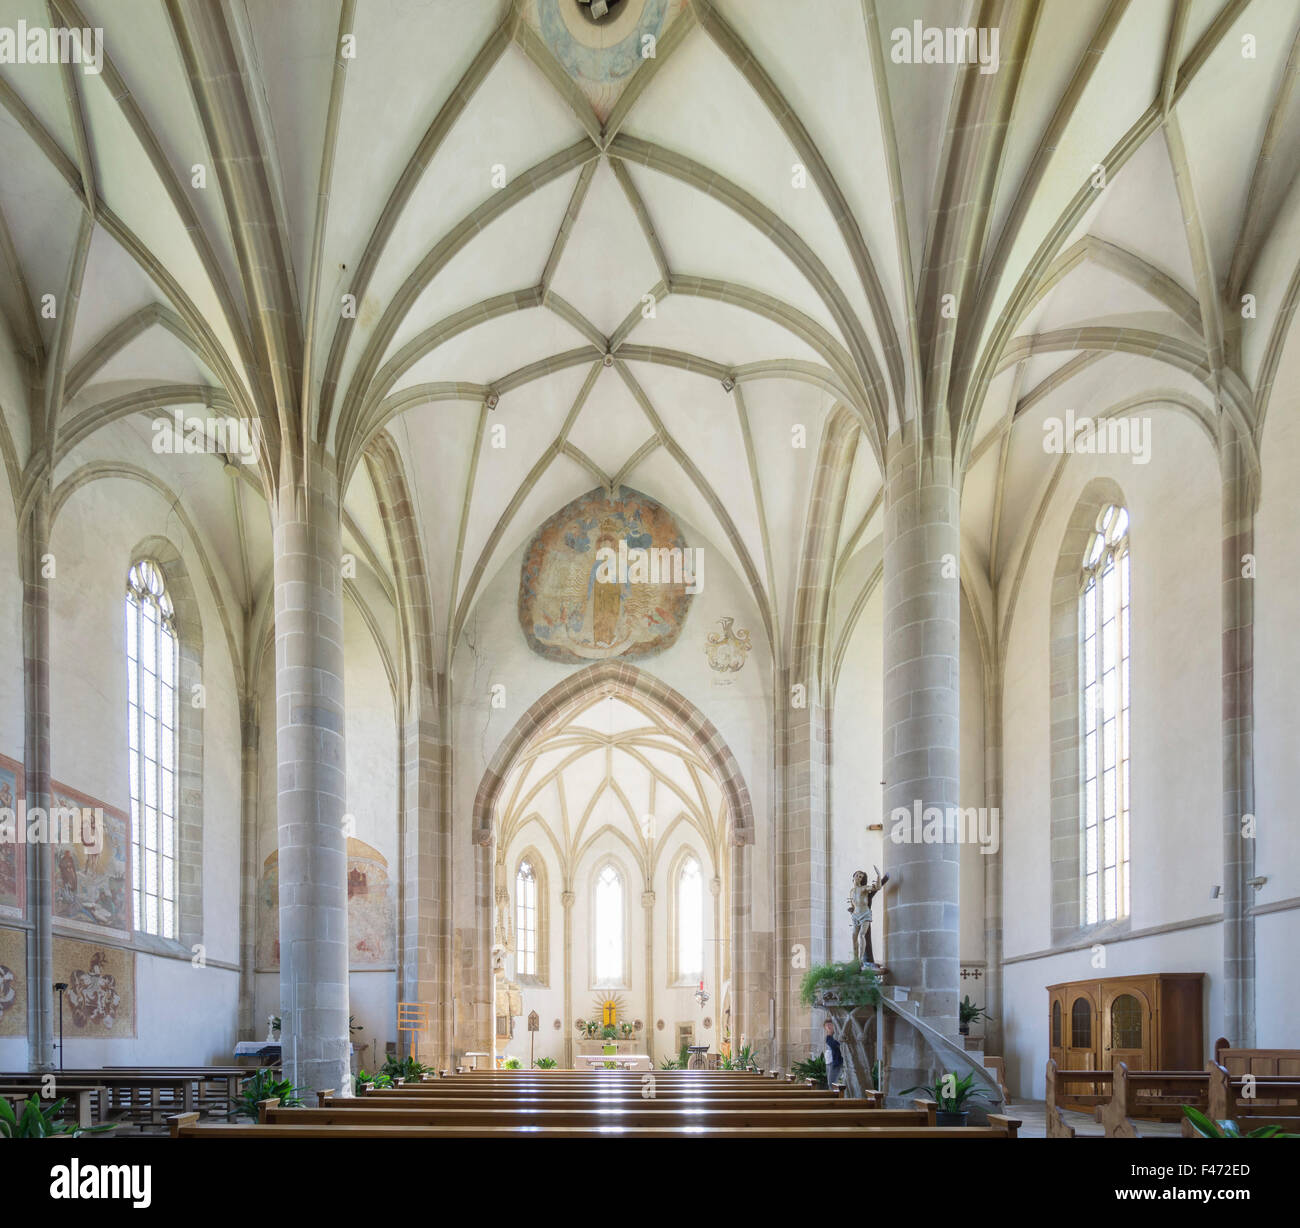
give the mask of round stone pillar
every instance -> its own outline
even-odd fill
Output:
[[[946,1031],[956,1032],[959,967],[959,846],[956,841],[959,797],[959,650],[960,608],[958,491],[946,445],[939,441],[918,452],[911,425],[888,441],[885,487],[883,583],[884,619],[884,683],[885,867],[892,881],[882,900],[889,913],[887,961],[893,984],[909,988],[922,1013]]]
[[[274,570],[282,1048],[285,1077],[309,1094],[326,1087],[346,1095],[350,1089],[345,756],[341,535],[337,485],[332,465],[313,462],[302,485],[281,487],[273,531]]]

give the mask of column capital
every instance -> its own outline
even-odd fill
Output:
[[[656,899],[656,893],[652,890],[647,890],[642,892],[641,899],[642,907],[648,910],[654,907]]]
[[[576,900],[576,896],[574,892],[567,890],[561,893],[561,901],[562,905],[566,910],[572,907]]]

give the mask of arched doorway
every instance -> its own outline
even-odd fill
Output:
[[[528,1062],[537,1052],[571,1066],[614,1030],[619,1050],[657,1060],[676,1052],[683,1027],[716,1052],[726,1040],[721,987],[742,977],[749,941],[747,857],[754,833],[750,796],[734,757],[714,726],[684,697],[641,669],[604,662],[580,671],[536,700],[503,740],[486,771],[475,801],[472,828],[476,844],[490,848],[491,885],[479,895],[481,932],[490,936],[493,957],[480,992],[495,1004],[494,1052]],[[539,1014],[540,1037],[518,1033],[533,1010]],[[594,1035],[578,1031],[579,1020],[594,1025]],[[732,1028],[743,1026],[733,1010]]]

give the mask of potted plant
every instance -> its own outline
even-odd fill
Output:
[[[558,1063],[553,1057],[543,1057],[535,1060],[534,1066],[539,1069],[553,1069],[557,1068]]]
[[[522,1063],[520,1059],[516,1058],[507,1058],[504,1063],[504,1069],[511,1070],[518,1070],[522,1068]]]
[[[815,1087],[825,1090],[828,1086],[826,1065],[824,1054],[819,1054],[807,1060],[793,1062],[791,1079],[797,1079],[803,1081],[812,1080]]]
[[[261,1101],[273,1098],[278,1099],[281,1106],[289,1108],[302,1106],[301,1089],[297,1088],[288,1080],[277,1079],[271,1069],[261,1069],[244,1084],[239,1099],[235,1101],[231,1116],[245,1116],[257,1122],[259,1111],[258,1107]]]
[[[968,995],[964,995],[959,1006],[959,1033],[964,1036],[969,1035],[970,1025],[982,1018],[992,1021],[992,1017],[981,1007],[974,1003]]]
[[[1183,1112],[1199,1136],[1213,1138],[1296,1138],[1300,1135],[1284,1133],[1280,1125],[1266,1125],[1242,1134],[1238,1122],[1228,1119],[1215,1121],[1200,1110],[1190,1106],[1183,1106]]]
[[[878,1004],[880,999],[878,974],[870,969],[864,970],[854,960],[842,963],[821,964],[808,969],[802,980],[800,994],[802,1004],[809,1007],[834,1005],[849,1007]]]
[[[58,1099],[45,1108],[36,1094],[32,1094],[21,1106],[21,1111],[16,1113],[7,1100],[0,1098],[0,1138],[26,1138],[67,1137],[76,1138],[87,1133],[98,1133],[116,1129],[117,1122],[90,1127],[81,1127],[74,1122],[60,1119],[59,1115],[67,1098]]]
[[[932,1086],[920,1085],[906,1089],[904,1095],[918,1090],[926,1092],[937,1105],[935,1126],[966,1126],[970,1110],[965,1107],[968,1102],[987,1095],[985,1089],[973,1087],[973,1073],[959,1079],[954,1070],[938,1076]]]

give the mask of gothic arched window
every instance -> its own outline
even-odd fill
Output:
[[[622,877],[613,864],[606,864],[597,875],[594,897],[595,943],[595,980],[598,985],[620,985],[624,978],[624,891]]]
[[[1102,508],[1083,557],[1080,604],[1080,687],[1083,725],[1081,777],[1081,859],[1083,918],[1085,924],[1115,920],[1129,914],[1130,614],[1129,514],[1122,506],[1112,503]]]
[[[535,976],[538,970],[538,883],[537,876],[530,861],[526,859],[520,863],[516,877],[516,975]]]
[[[141,559],[129,569],[125,607],[128,689],[128,739],[131,818],[133,919],[135,930],[167,938],[177,939],[177,717],[178,644],[174,612],[161,569],[150,559]]]
[[[700,862],[693,856],[688,856],[681,864],[676,877],[675,892],[677,950],[676,955],[678,980],[691,982],[699,980],[704,972],[704,884]]]

